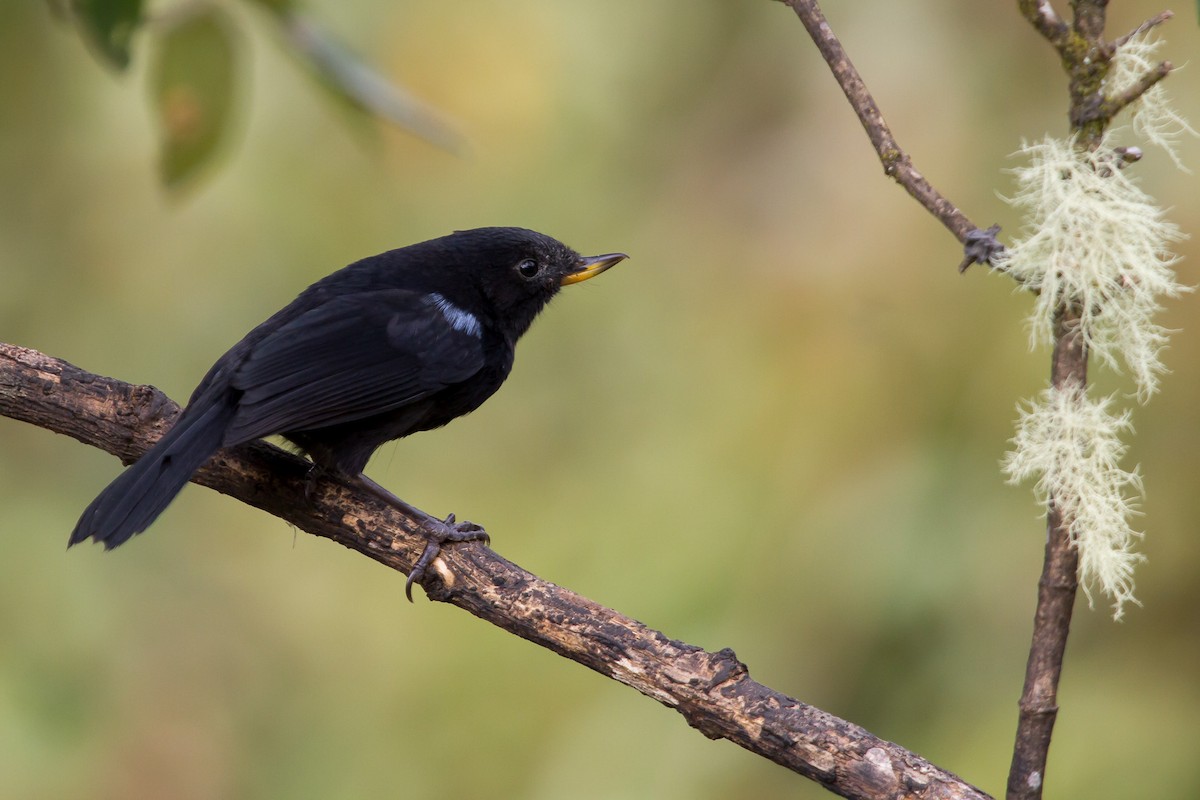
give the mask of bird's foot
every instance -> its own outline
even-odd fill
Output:
[[[408,600],[412,603],[412,586],[423,581],[430,566],[439,555],[443,544],[473,541],[482,541],[485,545],[490,543],[490,537],[482,527],[470,522],[457,522],[453,513],[443,520],[432,516],[410,505],[366,476],[359,473],[355,478],[361,486],[419,523],[419,531],[427,538],[425,547],[406,580],[405,593]]]
[[[413,603],[412,592],[413,583],[422,583],[429,567],[438,556],[444,544],[471,541],[481,541],[486,545],[490,544],[490,535],[480,526],[469,521],[457,522],[453,513],[444,520],[434,519],[422,529],[427,541],[424,550],[407,577],[405,592],[408,601]]]

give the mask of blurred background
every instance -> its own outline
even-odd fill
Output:
[[[153,48],[137,43],[128,73],[104,69],[42,3],[0,3],[0,338],[184,400],[216,356],[309,283],[356,258],[471,226],[520,225],[550,233],[586,253],[625,250],[633,259],[597,280],[566,291],[526,336],[505,389],[470,418],[382,449],[367,472],[418,507],[486,524],[498,551],[527,568],[695,645],[733,648],[758,680],[894,740],[994,794],[1004,794],[1045,532],[1028,487],[1007,487],[999,469],[1019,403],[1043,388],[1050,357],[1027,349],[1027,298],[977,266],[960,277],[958,243],[890,181],[794,14],[779,3],[702,0],[477,3],[312,0],[307,9],[378,68],[454,120],[470,145],[460,158],[391,128],[349,125],[251,9],[232,2],[239,83],[236,133],[207,179],[178,196],[160,186],[146,67]],[[147,534],[117,552],[63,547],[79,512],[120,470],[116,459],[42,430],[0,418],[0,796],[8,798],[627,798],[828,797],[822,789],[727,742],[709,742],[656,702],[447,607],[403,601],[403,575],[207,490],[190,486]],[[1182,797],[1200,794],[1195,738],[1200,710],[1200,371],[1200,321],[1194,296],[1170,303],[1163,324],[1175,329],[1161,394],[1136,411],[1128,465],[1141,464],[1146,486],[1136,606],[1118,623],[1080,597],[1046,786],[1049,797]],[[1019,142],[1066,130],[1066,90],[1056,57],[1009,3],[827,3],[826,12],[918,168],[978,224],[1001,223],[1009,240],[1021,225],[1003,202]],[[1198,180],[1149,147],[1136,174],[1185,232],[1181,282],[1197,284]],[[1161,55],[1180,65],[1200,56],[1196,9],[1183,3]],[[1166,81],[1179,111],[1200,124],[1200,74],[1190,65]],[[1109,9],[1113,36],[1163,9],[1154,1],[1116,0]],[[1128,380],[1096,367],[1100,392],[1129,392]],[[1200,170],[1200,141],[1182,142],[1183,161]]]

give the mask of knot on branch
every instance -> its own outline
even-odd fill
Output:
[[[984,230],[976,228],[968,232],[964,238],[964,258],[957,269],[961,273],[974,263],[987,264],[994,267],[994,259],[1005,251],[1005,247],[998,241],[997,236],[1001,228],[997,223]]]

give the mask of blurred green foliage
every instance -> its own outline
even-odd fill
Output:
[[[84,38],[91,43],[100,57],[116,69],[123,70],[129,66],[133,36],[143,21],[141,0],[72,0],[65,7],[74,17]]]
[[[1003,793],[1045,536],[1028,489],[1005,486],[998,469],[1019,401],[1044,385],[1049,354],[1028,352],[1022,320],[1030,300],[978,268],[958,276],[959,247],[884,176],[853,116],[795,18],[782,4],[693,0],[455,4],[427,0],[314,3],[311,9],[377,68],[460,122],[472,145],[461,159],[389,129],[370,139],[349,130],[240,3],[222,5],[247,41],[246,106],[233,154],[184,205],[167,202],[153,167],[150,54],[135,46],[130,68],[113,80],[38,4],[0,3],[0,182],[0,337],[183,398],[222,350],[315,279],[360,256],[474,225],[529,225],[591,252],[629,251],[632,261],[560,297],[523,341],[513,378],[484,408],[454,425],[383,448],[369,473],[419,507],[485,523],[499,551],[536,572],[695,644],[734,648],[756,678],[915,750],[994,793]],[[403,576],[206,490],[188,488],[149,532],[118,552],[62,551],[78,512],[120,469],[112,458],[36,428],[0,420],[0,798],[826,797],[825,791],[738,748],[698,736],[672,711],[451,609],[403,602]],[[1147,487],[1138,607],[1119,626],[1081,604],[1066,667],[1046,795],[1057,797],[1190,797],[1200,793],[1192,735],[1200,708],[1199,538],[1200,322],[1186,297],[1165,314],[1174,335],[1162,394],[1136,413],[1130,460],[1141,464]],[[980,224],[1020,225],[1000,200],[1018,141],[1065,129],[1066,94],[1055,56],[1008,4],[830,2],[825,9],[918,168]],[[1151,149],[1134,170],[1186,232],[1200,231],[1197,183]],[[1167,80],[1182,113],[1200,121],[1200,75],[1186,68]],[[1200,48],[1196,25],[1168,24],[1166,57],[1181,64]],[[1111,3],[1112,31],[1128,30],[1161,7],[1132,0]],[[1195,284],[1196,238],[1182,245],[1182,282]],[[1124,377],[1093,369],[1100,391],[1129,391]],[[1184,142],[1183,159],[1200,169],[1200,145]]]
[[[155,38],[158,52],[149,69],[153,86],[151,97],[159,123],[160,171],[164,186],[173,190],[194,185],[231,133],[240,80],[234,24],[223,0],[177,0],[144,13],[142,0],[48,0],[50,10],[74,22],[85,42],[89,43],[102,61],[120,71],[129,67],[134,38]],[[314,19],[300,11],[293,0],[245,0],[267,12],[264,18],[274,25],[280,40],[318,79],[336,102],[402,128],[452,152],[462,150],[461,136],[435,110],[368,65]]]
[[[226,130],[233,104],[235,67],[232,34],[222,12],[214,7],[202,7],[197,10],[173,21],[169,30],[163,33],[158,55],[153,69],[154,85],[152,90],[159,126],[161,145],[161,173],[167,186],[172,187],[189,178],[213,156]]]

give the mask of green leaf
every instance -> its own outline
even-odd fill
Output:
[[[463,137],[429,105],[389,80],[353,54],[326,30],[311,19],[294,12],[284,11],[274,15],[293,49],[316,73],[324,85],[353,107],[404,129],[443,149],[453,152],[462,152]]]
[[[123,70],[128,67],[131,55],[131,42],[135,32],[142,22],[142,0],[72,0],[70,6],[83,37],[103,60],[118,69]]]
[[[157,58],[152,70],[152,98],[160,128],[160,167],[162,179],[168,188],[178,188],[210,160],[228,132],[233,104],[235,45],[229,24],[218,8],[208,6],[172,22],[172,26],[163,33]]]

